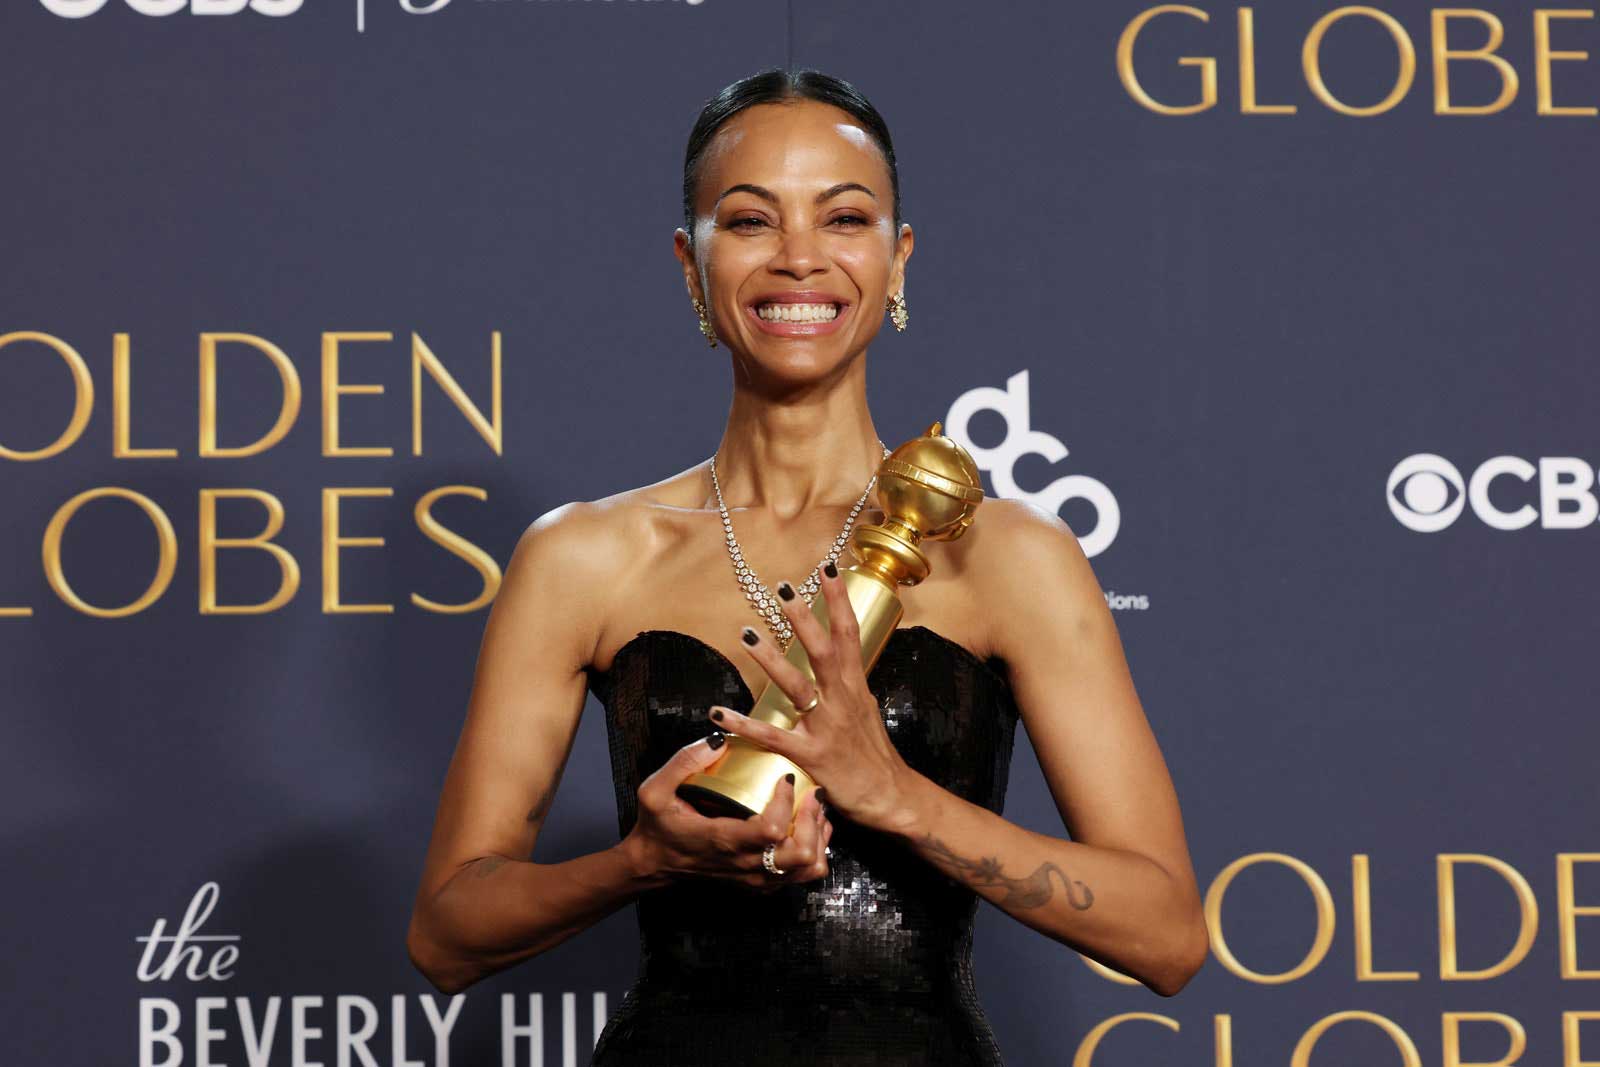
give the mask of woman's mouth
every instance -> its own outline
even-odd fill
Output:
[[[852,305],[836,302],[784,302],[775,301],[746,305],[761,332],[779,336],[817,336],[834,332],[848,313]]]

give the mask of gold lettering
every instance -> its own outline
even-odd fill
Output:
[[[340,601],[339,550],[344,547],[381,547],[386,543],[383,537],[342,537],[340,531],[340,500],[345,497],[389,497],[393,495],[393,489],[372,487],[360,488],[329,488],[323,490],[323,530],[322,553],[323,558],[322,607],[325,614],[394,613],[393,604],[344,604]]]
[[[169,448],[138,449],[131,446],[131,382],[129,333],[119,332],[114,334],[113,347],[113,458],[173,458],[177,456],[177,449]]]
[[[1356,978],[1361,981],[1391,981],[1420,980],[1420,973],[1415,971],[1400,971],[1378,972],[1373,969],[1372,927],[1369,858],[1362,853],[1352,856],[1352,872],[1354,907],[1353,915],[1356,956]]]
[[[1369,116],[1389,111],[1403,99],[1414,81],[1416,66],[1415,50],[1409,36],[1399,22],[1383,11],[1368,6],[1346,6],[1334,10],[1319,18],[1308,34],[1302,49],[1302,64],[1307,82],[1315,95],[1331,109],[1353,116]],[[1399,53],[1399,69],[1395,85],[1387,97],[1376,104],[1366,107],[1357,107],[1345,104],[1334,97],[1324,81],[1320,66],[1320,48],[1327,30],[1340,19],[1357,15],[1373,19],[1386,28],[1395,42]]]
[[[1214,953],[1227,969],[1239,977],[1262,984],[1280,984],[1290,982],[1314,970],[1327,953],[1334,933],[1335,911],[1332,895],[1328,887],[1313,868],[1296,858],[1282,853],[1255,853],[1235,860],[1220,873],[1207,892],[1204,909],[1209,928]],[[1223,935],[1222,906],[1226,890],[1237,875],[1248,867],[1265,862],[1280,863],[1295,871],[1311,890],[1317,911],[1317,933],[1312,947],[1305,958],[1292,970],[1279,974],[1259,974],[1244,967],[1231,952]]]
[[[1431,16],[1432,38],[1432,62],[1434,74],[1434,109],[1436,114],[1471,115],[1492,114],[1504,110],[1516,96],[1520,82],[1515,70],[1503,57],[1496,54],[1504,39],[1503,24],[1493,13],[1475,9],[1433,9]],[[1500,95],[1493,103],[1485,105],[1452,105],[1450,101],[1449,62],[1455,59],[1474,59],[1486,61],[1495,67],[1501,76],[1502,88]],[[1488,40],[1481,48],[1474,50],[1455,50],[1448,47],[1448,19],[1453,17],[1477,19],[1488,27]]]
[[[1377,1026],[1389,1036],[1401,1053],[1405,1067],[1421,1067],[1420,1055],[1414,1044],[1404,1030],[1384,1016],[1364,1011],[1345,1011],[1332,1014],[1319,1021],[1305,1033],[1295,1047],[1291,1061],[1291,1067],[1308,1067],[1311,1054],[1322,1034],[1336,1024],[1347,1021],[1365,1021]]]
[[[1600,1012],[1592,1011],[1571,1011],[1563,1013],[1563,1067],[1600,1067],[1600,1061],[1582,1060],[1580,1023],[1584,1021],[1600,1021]]]
[[[1564,980],[1589,979],[1600,979],[1600,970],[1579,970],[1578,963],[1576,917],[1600,915],[1600,905],[1579,905],[1575,903],[1574,876],[1574,864],[1600,862],[1600,853],[1557,853],[1558,924],[1561,968],[1561,975]]]
[[[1158,1023],[1176,1033],[1180,1031],[1180,1025],[1177,1020],[1159,1014],[1139,1012],[1130,1012],[1107,1018],[1095,1026],[1084,1038],[1078,1047],[1073,1059],[1073,1067],[1093,1067],[1093,1057],[1100,1043],[1107,1033],[1116,1027],[1130,1021],[1142,1021]]]
[[[1443,1058],[1442,1067],[1513,1067],[1526,1049],[1526,1034],[1519,1021],[1510,1016],[1492,1012],[1447,1012],[1442,1016],[1443,1038]],[[1459,1026],[1463,1022],[1486,1022],[1497,1023],[1510,1035],[1509,1051],[1501,1058],[1492,1062],[1476,1061],[1468,1064],[1461,1059]]]
[[[1219,1014],[1214,1017],[1214,1067],[1233,1067],[1231,1016],[1227,1014]]]
[[[393,456],[393,449],[387,446],[358,447],[354,446],[341,446],[339,442],[339,396],[347,394],[382,394],[385,388],[380,384],[342,384],[339,379],[340,343],[347,341],[390,341],[393,335],[388,332],[330,332],[323,335],[322,346],[322,372],[323,416],[322,423],[323,455],[331,457]]]
[[[0,348],[21,341],[34,341],[46,345],[58,354],[67,365],[73,379],[75,396],[73,413],[66,428],[57,439],[41,449],[31,451],[13,450],[0,443],[0,458],[21,461],[35,461],[52,457],[64,451],[76,442],[87,425],[92,409],[94,391],[92,377],[82,357],[67,343],[45,333],[34,331],[17,331],[0,336]]]
[[[287,550],[272,541],[284,525],[284,507],[276,496],[259,490],[242,488],[238,489],[202,489],[200,498],[198,559],[199,563],[199,609],[201,614],[257,615],[271,613],[290,601],[300,586],[300,572],[297,561]],[[268,553],[278,562],[281,577],[279,590],[267,602],[250,605],[219,605],[217,599],[216,556],[218,549],[258,549]],[[245,498],[260,501],[267,510],[267,525],[262,532],[250,538],[219,538],[216,534],[216,501],[220,498]]]
[[[1486,980],[1503,974],[1518,964],[1527,955],[1537,931],[1537,903],[1531,888],[1521,873],[1505,862],[1491,856],[1476,854],[1439,854],[1437,858],[1438,928],[1440,960],[1440,976],[1442,980]],[[1455,865],[1459,863],[1481,865],[1497,872],[1513,888],[1520,906],[1520,931],[1515,945],[1503,959],[1487,969],[1476,971],[1461,971],[1458,966],[1454,876]]]
[[[1256,97],[1257,91],[1254,35],[1253,30],[1253,10],[1248,7],[1241,7],[1238,12],[1238,19],[1241,114],[1294,114],[1298,109],[1293,105],[1258,105]]]
[[[421,377],[424,366],[444,393],[498,455],[503,455],[503,437],[501,373],[501,333],[493,330],[491,351],[492,369],[491,400],[493,412],[491,425],[418,334],[413,331],[412,374],[413,402],[413,455],[423,455],[422,424]]]
[[[450,495],[466,495],[482,501],[487,499],[487,491],[477,487],[457,485],[435,488],[419,499],[414,510],[414,518],[418,527],[428,538],[473,566],[483,579],[483,591],[474,600],[461,604],[442,604],[412,593],[410,598],[413,604],[426,610],[449,614],[464,614],[485,606],[493,600],[500,585],[502,574],[493,558],[479,547],[443,526],[431,513],[432,504],[442,497]]]
[[[103,618],[119,618],[137,614],[160,598],[169,586],[175,570],[177,554],[177,538],[169,518],[155,502],[141,494],[121,487],[109,486],[84,491],[70,499],[55,512],[47,526],[43,544],[43,560],[47,581],[52,589],[63,602],[85,614]],[[91,605],[77,595],[66,579],[61,556],[61,544],[67,525],[83,505],[99,497],[120,497],[133,501],[146,515],[156,530],[159,549],[157,573],[142,595],[135,601],[121,608],[102,608]]]
[[[274,446],[285,436],[297,417],[301,406],[301,385],[297,371],[288,357],[278,346],[262,338],[247,333],[208,332],[200,334],[200,398],[198,455],[205,458],[238,458],[259,454]],[[266,355],[279,374],[282,390],[282,398],[277,419],[271,429],[256,441],[240,447],[222,448],[217,445],[218,410],[217,387],[217,345],[224,342],[237,342],[248,346]]]
[[[1553,104],[1553,93],[1551,63],[1557,60],[1583,60],[1589,57],[1588,51],[1551,51],[1550,19],[1588,19],[1594,16],[1593,10],[1551,9],[1536,9],[1534,16],[1535,46],[1535,69],[1539,115],[1594,116],[1598,113],[1596,107],[1558,106]]]
[[[1202,96],[1200,103],[1188,105],[1168,105],[1158,102],[1145,91],[1136,76],[1133,60],[1133,50],[1137,37],[1145,25],[1157,15],[1172,13],[1188,15],[1201,21],[1209,21],[1209,16],[1203,9],[1177,4],[1165,4],[1141,12],[1126,26],[1120,35],[1116,52],[1116,67],[1125,90],[1138,102],[1148,109],[1161,114],[1184,115],[1196,113],[1213,107],[1217,100],[1217,64],[1214,57],[1179,57],[1179,65],[1199,67],[1201,73]]]

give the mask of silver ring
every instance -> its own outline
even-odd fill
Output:
[[[820,691],[817,691],[811,700],[804,706],[795,708],[797,713],[803,713],[808,712],[814,708],[820,701]]]
[[[780,875],[786,873],[784,869],[777,867],[775,863],[775,858],[776,844],[769,844],[764,850],[762,854],[762,860],[764,868],[770,873]]]

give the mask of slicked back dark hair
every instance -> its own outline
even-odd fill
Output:
[[[843,80],[811,68],[770,68],[741,79],[727,86],[703,106],[689,135],[684,156],[683,199],[685,226],[692,242],[694,231],[694,195],[699,176],[701,158],[718,129],[731,118],[753,105],[807,99],[833,105],[854,117],[878,145],[886,161],[891,181],[893,226],[892,237],[897,238],[901,223],[899,182],[893,142],[886,123],[880,113],[855,87]]]

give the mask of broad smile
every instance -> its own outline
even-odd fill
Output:
[[[760,331],[774,336],[809,337],[825,335],[836,331],[850,312],[852,304],[824,296],[808,296],[804,299],[761,299],[745,305],[747,312]]]

